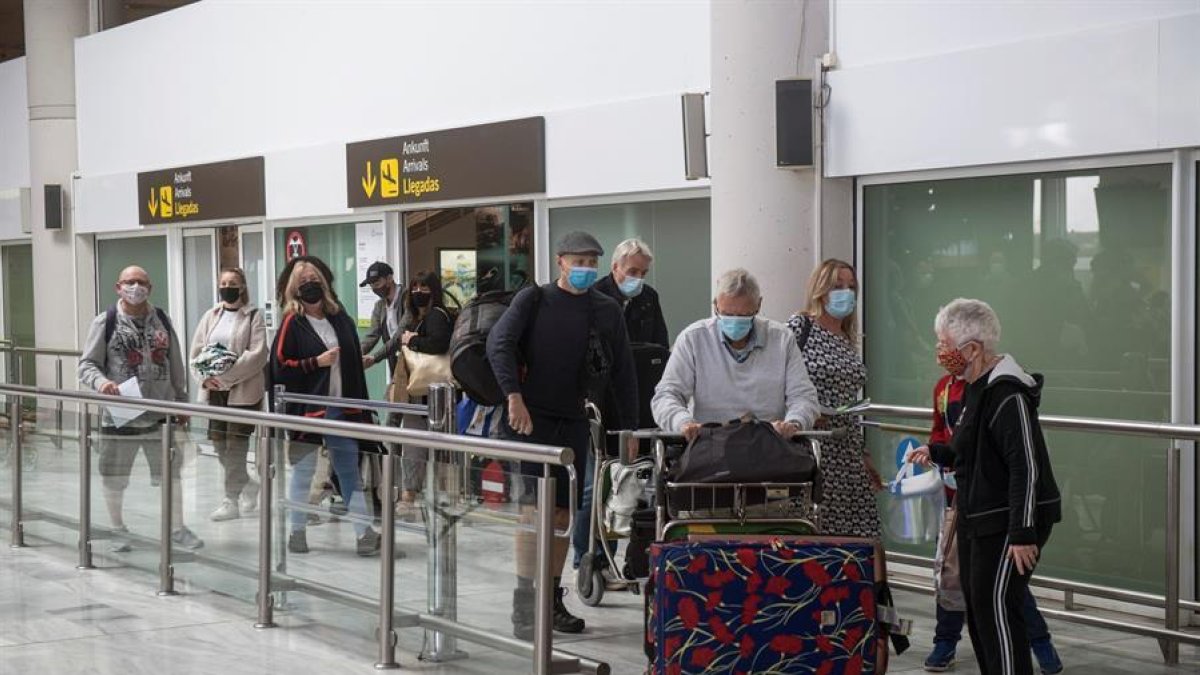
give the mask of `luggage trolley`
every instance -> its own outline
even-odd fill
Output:
[[[629,463],[623,458],[627,436],[620,432],[606,433],[600,410],[590,402],[586,405],[591,431],[590,442],[593,477],[591,488],[592,501],[589,511],[589,548],[582,556],[575,586],[582,602],[588,606],[598,606],[607,590],[619,590],[640,594],[640,581],[629,572],[627,566],[617,566],[616,549],[620,540],[630,538],[633,517],[638,500],[652,480],[654,463],[650,457],[640,457]],[[609,499],[615,488],[630,496],[632,503],[620,509],[610,508]],[[621,437],[619,457],[608,457],[606,440],[609,435]],[[608,577],[604,573],[604,569],[610,570]]]

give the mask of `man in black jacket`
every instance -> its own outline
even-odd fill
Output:
[[[653,256],[648,244],[635,238],[626,240],[617,245],[613,252],[611,272],[596,283],[596,289],[611,297],[622,306],[630,343],[650,343],[669,348],[670,343],[668,331],[656,290],[644,282],[653,261]]]
[[[514,440],[573,448],[576,476],[582,477],[589,455],[589,425],[585,412],[585,401],[598,399],[610,386],[616,392],[617,416],[612,429],[637,429],[637,381],[620,306],[593,288],[602,247],[591,234],[576,232],[565,235],[556,246],[559,274],[555,283],[522,290],[488,335],[487,356],[508,402],[502,429],[506,436]],[[520,528],[516,535],[516,558],[518,585],[514,593],[513,624],[517,638],[532,639],[536,541],[534,532]],[[570,495],[568,474],[564,467],[554,467],[556,528],[566,529],[569,519]],[[570,614],[564,605],[560,580],[556,575],[553,627],[560,632],[577,633],[584,629],[584,621]],[[551,567],[558,574],[564,564],[570,543],[564,538],[554,538]],[[522,518],[531,523],[535,513],[531,503],[522,505]],[[523,474],[539,475],[540,465],[523,465]],[[532,480],[526,480],[526,500],[533,497]]]
[[[1042,383],[1040,375],[1028,375],[1010,355],[995,354],[1001,327],[993,309],[982,301],[958,298],[940,310],[935,320],[938,361],[950,374],[967,380],[963,409],[950,445],[935,444],[912,451],[911,460],[926,465],[932,462],[955,469],[957,487],[959,565],[971,641],[982,675],[1032,675],[1033,669],[1022,607],[1031,574],[1050,535],[1053,524],[1061,520],[1061,502],[1037,415]]]

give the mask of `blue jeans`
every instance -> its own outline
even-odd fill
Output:
[[[962,632],[965,621],[965,612],[948,610],[938,604],[936,610],[937,624],[936,622],[934,643],[947,642],[956,643],[961,640]],[[1031,644],[1045,642],[1050,640],[1050,635],[1048,627],[1037,606],[1036,601],[1031,591],[1027,589],[1023,606],[1023,613],[1028,635],[1028,639]]]
[[[326,435],[323,441],[329,453],[332,470],[336,474],[343,498],[348,504],[348,512],[365,517],[370,517],[362,487],[359,466],[359,449],[357,440],[345,437]],[[307,502],[310,485],[315,472],[318,452],[310,452],[292,467],[292,473],[289,483],[289,499],[296,502]],[[288,518],[290,532],[304,530],[308,515],[298,510],[290,510]],[[327,408],[326,419],[335,420],[345,419],[340,408]],[[368,524],[355,522],[354,527],[357,535],[361,537],[368,528]]]

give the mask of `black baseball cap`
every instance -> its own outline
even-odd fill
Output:
[[[381,260],[371,264],[367,270],[366,277],[358,286],[365,287],[381,278],[392,276],[394,273],[392,267]]]

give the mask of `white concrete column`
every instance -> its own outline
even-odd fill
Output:
[[[74,49],[74,38],[86,35],[89,22],[89,3],[85,0],[24,0],[24,11],[30,127],[30,159],[32,202],[32,241],[34,264],[35,329],[38,346],[71,349],[80,346],[81,315],[91,317],[93,306],[82,307],[79,301],[81,290],[91,293],[92,278],[81,279],[70,215],[72,173],[77,169]],[[47,230],[43,194],[45,184],[62,184],[68,216],[63,230]],[[39,358],[38,385],[51,387],[54,382],[54,359]],[[75,382],[70,362],[64,375],[64,384],[69,387]]]
[[[711,5],[712,56],[709,154],[712,189],[712,278],[733,267],[745,267],[759,279],[764,295],[763,314],[782,321],[802,303],[804,286],[816,260],[813,230],[814,170],[776,169],[775,134],[775,81],[791,77],[812,77],[816,58],[827,51],[828,7],[826,0],[714,0]],[[853,258],[853,230],[850,180],[827,181],[823,190],[824,212],[820,257]]]

